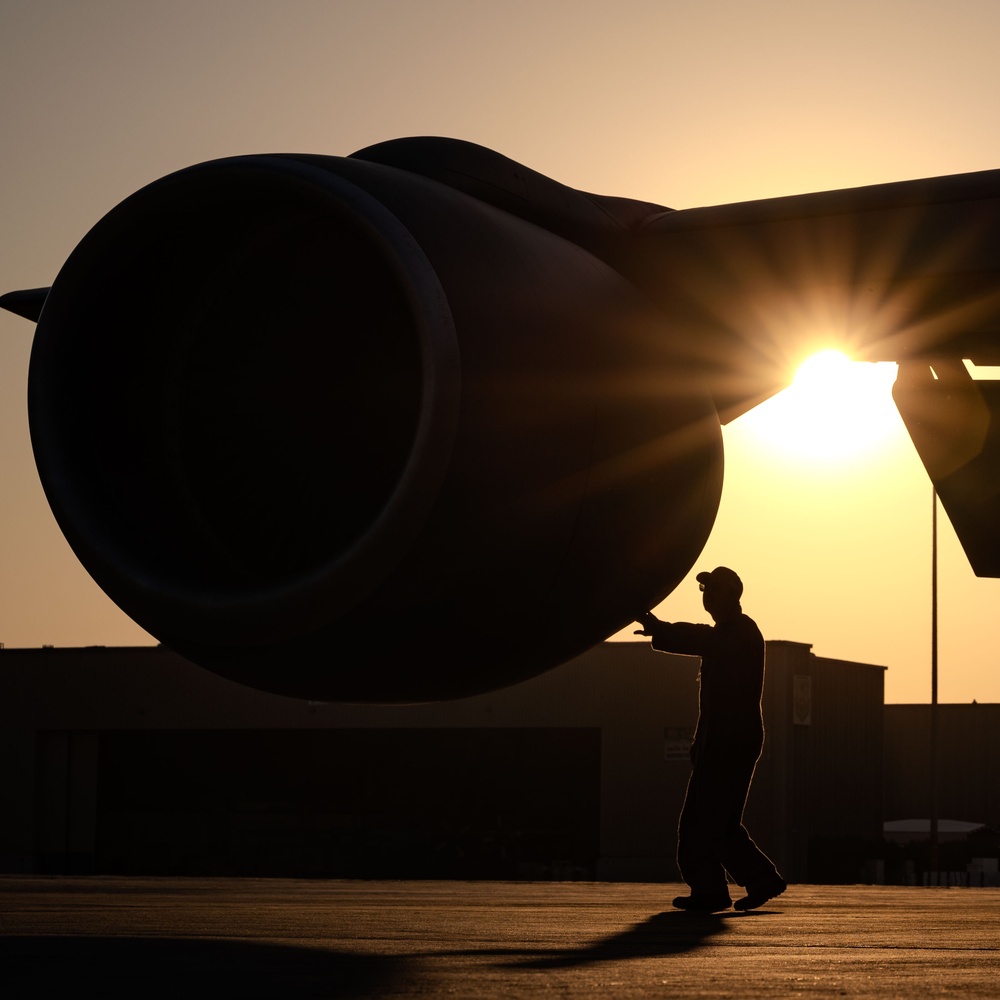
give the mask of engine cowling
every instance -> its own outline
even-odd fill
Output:
[[[434,178],[362,158],[269,155],[216,160],[164,177],[119,204],[82,240],[54,281],[39,318],[29,377],[29,418],[39,474],[56,518],[82,563],[117,605],[163,643],[216,672],[267,691],[328,700],[411,701],[473,694],[527,678],[601,641],[668,594],[691,568],[711,530],[722,489],[721,434],[713,398],[684,364],[685,350],[661,312],[609,265],[573,240]]]

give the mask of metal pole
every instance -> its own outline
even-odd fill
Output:
[[[939,880],[939,833],[938,829],[939,813],[938,746],[938,558],[937,501],[936,488],[932,486],[932,541],[931,564],[931,675],[930,736],[930,864],[935,876],[935,885]]]

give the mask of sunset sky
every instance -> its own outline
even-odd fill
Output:
[[[49,285],[73,247],[99,218],[131,192],[170,171],[204,160],[244,153],[294,151],[342,155],[387,138],[428,133],[482,143],[574,187],[686,208],[1000,167],[1000,5],[993,0],[822,0],[617,0],[508,0],[498,5],[472,0],[86,0],[0,0],[0,291]],[[781,396],[726,428],[727,476],[719,520],[696,570],[729,564],[746,580],[745,610],[758,620],[766,637],[811,643],[818,655],[886,665],[888,702],[929,700],[931,487],[888,397],[892,373],[871,376],[850,407],[875,406],[874,414],[836,456],[804,451],[780,431],[807,418]],[[24,402],[32,325],[3,312],[0,327],[0,637],[7,646],[140,644],[153,641],[104,597],[72,555],[47,509],[31,459]],[[943,701],[1000,701],[1000,581],[975,578],[944,518],[940,520],[940,696]],[[693,575],[657,611],[665,619],[703,618]]]

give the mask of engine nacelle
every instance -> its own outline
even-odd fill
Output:
[[[409,701],[472,694],[527,678],[598,643],[668,594],[691,568],[711,530],[722,488],[720,424],[709,391],[683,367],[684,348],[665,318],[633,285],[577,241],[437,180],[369,159],[252,155],[210,162],[162,178],[119,204],[84,238],[56,277],[39,317],[29,379],[29,418],[39,474],[58,522],[85,568],[124,611],[163,643],[216,672],[268,691],[330,700]],[[550,187],[526,199],[568,225],[612,242],[622,227],[597,200],[545,180]],[[620,210],[640,215],[657,207],[617,201]]]

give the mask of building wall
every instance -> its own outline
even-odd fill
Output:
[[[966,704],[938,705],[939,789],[939,818],[981,823],[1000,831],[1000,704]],[[886,705],[885,798],[885,820],[927,818],[930,814],[930,780],[931,706],[927,704]]]
[[[825,880],[834,876],[820,867],[818,845],[880,839],[882,834],[882,783],[883,727],[884,667],[816,657],[808,644],[771,640],[767,645],[767,672],[763,702],[766,736],[765,748],[748,802],[747,824],[750,831],[767,830],[771,839],[761,845],[797,880]]]
[[[316,703],[264,694],[214,676],[162,648],[0,650],[0,793],[9,807],[0,813],[0,866],[9,871],[223,871],[276,874],[352,874],[413,874],[673,880],[676,824],[689,771],[686,749],[697,719],[697,659],[654,653],[646,643],[607,643],[526,683],[472,699],[413,706],[362,706]],[[881,738],[882,668],[817,659],[805,643],[769,643],[764,708],[768,737],[745,815],[753,835],[792,880],[808,878],[810,844],[819,831],[865,837],[881,825]],[[422,850],[422,868],[395,844]]]

